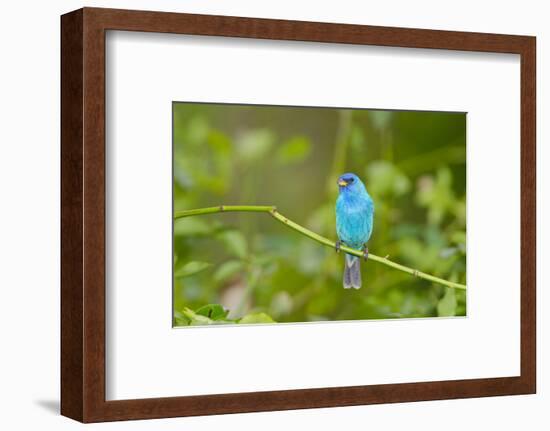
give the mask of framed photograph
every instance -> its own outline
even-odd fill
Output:
[[[61,237],[61,412],[81,422],[92,422],[536,393],[535,227],[535,37],[123,10],[84,8],[61,16],[62,78]]]

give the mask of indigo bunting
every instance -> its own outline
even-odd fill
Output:
[[[357,175],[351,173],[347,173],[340,176],[337,183],[339,187],[339,195],[336,202],[336,229],[339,240],[336,244],[336,250],[339,251],[340,245],[343,244],[351,248],[363,250],[365,259],[368,259],[368,250],[366,244],[371,235],[373,227],[374,204],[364,185]],[[361,285],[360,258],[352,255],[346,254],[343,281],[343,286],[347,289],[352,288],[359,289]]]

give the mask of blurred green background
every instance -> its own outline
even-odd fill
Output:
[[[342,173],[354,172],[362,178],[375,203],[374,231],[368,245],[372,253],[451,281],[466,284],[466,113],[392,111],[181,103],[173,103],[174,185],[174,211],[220,205],[275,205],[281,213],[298,223],[331,239],[336,240],[334,206],[338,191],[335,179]],[[183,218],[174,221],[174,326],[221,323],[297,322],[304,321],[459,316],[466,315],[466,292],[437,285],[372,261],[362,262],[363,287],[358,290],[343,290],[342,283],[344,256],[292,230],[263,213],[222,213]]]

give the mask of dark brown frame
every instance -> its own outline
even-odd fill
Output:
[[[232,17],[89,8],[85,8],[61,16],[61,150],[61,414],[83,422],[90,422],[293,409],[536,393],[536,317],[535,310],[536,288],[536,224],[535,81],[536,41],[535,37],[336,24]],[[118,30],[319,42],[520,54],[521,58],[521,375],[514,377],[327,388],[112,401],[105,398],[105,30]]]

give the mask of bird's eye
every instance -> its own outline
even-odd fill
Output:
[[[350,178],[348,181],[349,183],[353,183],[354,182],[354,178]]]

